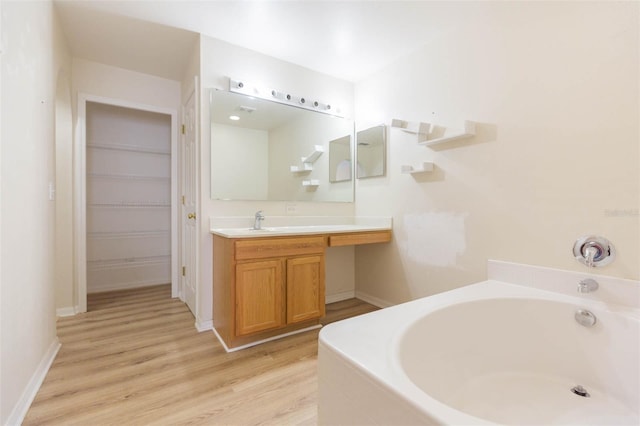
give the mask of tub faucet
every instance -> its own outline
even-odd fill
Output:
[[[594,279],[589,278],[581,280],[578,284],[577,291],[580,293],[588,293],[596,291],[598,289],[599,285]]]
[[[255,217],[253,229],[256,230],[260,230],[261,228],[261,220],[262,222],[265,218],[265,217],[262,211],[258,211],[255,213]]]
[[[594,245],[585,245],[584,252],[585,264],[586,262],[587,267],[591,268],[594,266],[594,262],[596,258],[600,255],[600,250]]]

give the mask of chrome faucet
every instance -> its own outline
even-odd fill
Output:
[[[585,263],[587,267],[591,268],[594,266],[594,262],[596,258],[600,256],[601,252],[598,248],[598,246],[585,244],[584,253]]]
[[[261,228],[261,221],[262,221],[266,218],[261,210],[255,213],[255,217],[253,229],[256,230],[260,230]]]
[[[602,237],[592,235],[588,235],[578,238],[576,241],[573,248],[573,254],[576,260],[590,268],[602,267],[612,262],[615,258],[615,250],[610,241]]]
[[[587,278],[582,280],[578,283],[577,290],[580,293],[588,293],[596,291],[598,289],[599,285],[595,280],[590,278]]]

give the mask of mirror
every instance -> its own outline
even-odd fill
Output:
[[[350,181],[352,177],[351,139],[349,135],[329,142],[329,176],[330,182],[335,182]]]
[[[338,180],[329,173],[332,152],[350,159],[353,148],[353,122],[347,119],[236,93],[213,89],[210,91],[211,133],[211,199],[228,200],[352,202],[354,198],[353,181],[350,174],[347,180]]]
[[[368,129],[357,132],[356,138],[357,146],[357,177],[360,179],[373,177],[384,176],[386,171],[386,125],[379,125]]]

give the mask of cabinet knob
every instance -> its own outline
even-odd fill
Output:
[[[194,213],[189,213],[187,216],[188,219],[194,219],[196,218],[196,214]]]

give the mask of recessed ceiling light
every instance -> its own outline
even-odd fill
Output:
[[[236,115],[233,115],[229,116],[229,119],[234,121],[238,121],[240,118],[240,117]]]

